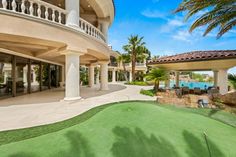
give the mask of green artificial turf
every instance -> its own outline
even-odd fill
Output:
[[[211,113],[207,110],[196,110],[183,108],[179,108],[171,106],[162,106],[149,102],[123,102],[125,103],[111,104],[93,109],[82,115],[66,121],[50,125],[20,130],[4,132],[0,133],[1,144],[0,149],[0,156],[3,157],[91,157],[168,157],[210,157],[210,153],[212,157],[236,157],[236,151],[235,147],[236,143],[236,129],[233,122],[236,118],[234,115],[230,115],[223,112]],[[204,133],[207,135],[205,139]]]

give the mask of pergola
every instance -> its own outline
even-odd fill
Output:
[[[179,84],[179,73],[185,71],[213,71],[214,73],[214,86],[219,88],[220,92],[220,94],[226,94],[228,91],[228,76],[227,71],[231,68],[235,67],[236,65],[236,50],[222,50],[218,51],[197,51],[180,54],[171,56],[167,56],[159,58],[155,60],[149,61],[148,65],[152,67],[161,68],[163,68],[171,72],[172,71],[176,72],[176,85],[178,88]],[[169,80],[166,85],[169,86]]]

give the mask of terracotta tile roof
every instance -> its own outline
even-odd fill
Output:
[[[236,50],[220,50],[216,51],[197,51],[180,54],[171,56],[167,56],[158,58],[159,59],[149,61],[148,65],[157,64],[174,63],[186,62],[199,61],[214,60],[225,59],[229,59],[236,58]]]

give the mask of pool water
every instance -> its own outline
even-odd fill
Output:
[[[180,81],[179,87],[180,86],[181,87],[185,87],[183,86],[188,87],[191,89],[197,88],[201,88],[202,90],[207,89],[209,88],[207,87],[212,87],[213,85],[213,83],[203,82],[190,82]],[[170,83],[170,86],[171,88],[174,87],[175,83],[176,85],[175,81],[172,80]]]

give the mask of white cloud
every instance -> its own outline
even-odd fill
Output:
[[[178,33],[172,36],[173,39],[182,41],[190,43],[192,42],[191,38],[191,34],[187,31],[185,30],[181,30],[177,32]]]
[[[169,19],[168,21],[168,25],[172,26],[181,27],[179,26],[184,26],[185,24],[182,20],[176,19]]]
[[[153,10],[147,9],[143,11],[142,10],[141,14],[146,17],[151,18],[155,18],[166,19],[166,14],[157,10]]]
[[[162,33],[173,33],[173,30],[174,32],[177,28],[182,27],[187,25],[187,24],[183,22],[182,18],[178,16],[175,16],[175,17],[171,19],[167,19],[167,23],[165,25],[161,26],[160,31]]]

